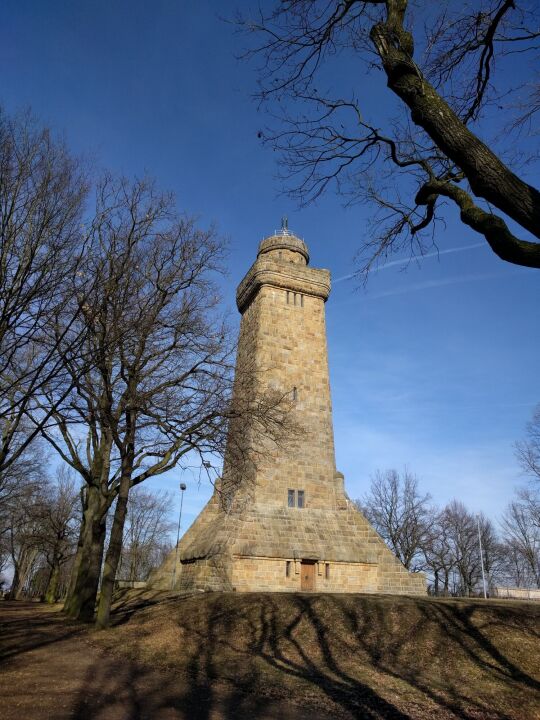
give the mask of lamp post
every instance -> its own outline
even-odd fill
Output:
[[[481,563],[482,574],[483,590],[484,599],[488,599],[487,598],[485,579],[484,564],[483,553],[481,536],[480,523],[480,517],[481,516],[477,515],[477,521],[478,535],[479,547]]]
[[[181,499],[179,515],[178,527],[177,532],[177,538],[175,554],[175,561],[173,571],[171,590],[175,590],[174,589],[176,578],[176,573],[178,558],[178,548],[180,535],[181,523],[182,512],[184,491],[186,490],[186,483],[180,483]]]

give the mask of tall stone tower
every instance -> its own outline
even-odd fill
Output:
[[[248,472],[236,462],[234,451],[225,455],[223,482],[169,557],[149,581],[154,587],[171,588],[172,577],[178,589],[234,589],[238,591],[288,591],[373,592],[425,594],[424,576],[408,573],[345,494],[342,473],[336,472],[325,324],[325,304],[330,292],[330,271],[308,267],[309,255],[305,242],[289,232],[285,220],[280,231],[260,242],[257,259],[237,288],[237,305],[242,316],[237,361],[237,379],[247,366],[255,383],[288,395],[293,406],[293,413],[302,431],[277,451],[267,453],[261,438],[261,459]],[[222,502],[227,488],[232,488],[232,502]],[[240,381],[236,392],[247,392]]]

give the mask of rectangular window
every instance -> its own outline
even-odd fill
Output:
[[[329,563],[325,563],[325,579],[328,580],[329,580],[330,576],[330,565]]]
[[[287,296],[287,304],[290,304],[290,293],[288,290],[286,294]]]
[[[291,575],[291,561],[287,560],[286,563],[286,576],[288,579]]]
[[[297,493],[298,502],[297,504],[298,508],[303,508],[304,506],[304,491],[302,490],[298,490]]]
[[[295,507],[295,490],[289,488],[288,493],[288,507]]]
[[[302,295],[300,295],[300,303],[301,307],[304,307],[304,296]]]

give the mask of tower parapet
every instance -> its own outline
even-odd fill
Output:
[[[283,240],[282,236],[274,235],[263,240],[259,247],[259,252],[256,260],[238,286],[236,298],[239,311],[243,314],[246,308],[264,285],[270,287],[294,293],[313,296],[326,301],[330,293],[331,287],[330,274],[328,270],[311,268],[307,265],[309,258],[307,247],[303,241],[291,235]]]
[[[268,255],[273,258],[279,260],[306,265],[309,264],[309,255],[307,247],[303,240],[302,240],[288,230],[287,219],[283,217],[281,230],[262,240],[259,246],[258,253],[259,258],[263,255]]]

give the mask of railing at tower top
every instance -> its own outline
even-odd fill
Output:
[[[281,220],[281,227],[279,231],[276,230],[274,234],[277,235],[281,235],[288,236],[292,235],[288,227],[288,220],[287,216],[283,216]]]

